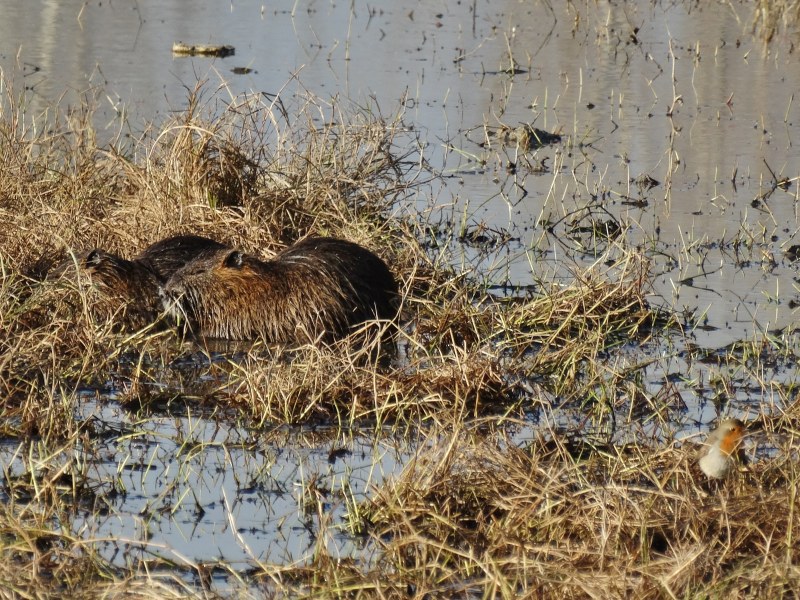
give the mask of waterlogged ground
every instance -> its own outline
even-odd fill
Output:
[[[320,533],[320,518],[340,523],[349,501],[362,496],[414,452],[407,438],[400,444],[390,432],[364,432],[318,427],[268,427],[255,430],[236,425],[234,414],[221,414],[177,400],[155,412],[129,412],[115,403],[113,392],[98,399],[86,392],[76,418],[92,421],[92,455],[78,457],[60,454],[36,474],[44,479],[71,461],[83,461],[82,478],[73,488],[78,509],[63,525],[84,539],[96,540],[96,550],[110,562],[125,565],[162,560],[196,576],[196,565],[204,564],[212,571],[217,565],[243,572],[259,562],[302,565],[320,544],[338,549],[341,555],[361,554],[357,536],[337,526]],[[2,450],[7,473],[19,498],[36,490],[24,484],[30,479],[29,454],[36,455],[36,448],[6,447]]]
[[[699,434],[721,414],[770,414],[781,410],[796,380],[793,329],[799,297],[796,260],[800,234],[797,176],[800,169],[800,102],[796,101],[794,32],[783,32],[767,47],[752,33],[749,3],[716,4],[632,2],[558,7],[542,2],[338,3],[316,2],[279,11],[257,2],[237,1],[187,9],[178,2],[88,3],[78,7],[42,0],[2,8],[0,62],[5,73],[33,92],[31,110],[40,111],[67,90],[64,103],[91,85],[104,89],[99,113],[110,136],[124,121],[127,128],[180,107],[198,77],[235,95],[243,93],[340,95],[390,112],[403,106],[405,123],[425,144],[424,155],[438,175],[396,209],[398,215],[414,214],[433,256],[442,248],[456,248],[456,267],[485,279],[491,294],[523,296],[540,290],[542,282],[565,284],[598,260],[611,270],[621,249],[638,248],[649,260],[650,303],[683,315],[684,330],[674,336],[609,350],[608,365],[636,365],[648,393],[663,400],[674,429],[656,433],[666,440]],[[369,559],[369,552],[348,529],[345,511],[403,468],[418,450],[417,443],[382,430],[284,427],[249,429],[235,417],[192,403],[137,413],[119,405],[120,382],[86,390],[75,419],[92,419],[103,442],[97,455],[53,457],[48,470],[66,461],[83,461],[86,477],[74,516],[61,526],[95,543],[101,554],[120,566],[158,556],[192,572],[197,563],[224,564],[241,573],[260,562],[303,564],[321,543],[335,556]],[[168,49],[176,41],[236,45],[236,55],[225,59],[173,58]],[[584,416],[580,406],[557,406],[545,412],[530,410],[526,426],[514,430],[513,440],[524,443],[545,417],[576,424]],[[12,480],[28,473],[37,449],[9,444],[0,447],[0,456]],[[617,398],[618,440],[649,426],[638,418],[633,399]],[[562,135],[561,141],[535,149],[506,132],[525,124]],[[755,435],[749,449],[755,461],[770,454],[770,448]],[[335,535],[318,539],[321,520],[334,524]],[[763,340],[756,353],[741,342]],[[234,66],[253,69],[243,76],[231,73]]]

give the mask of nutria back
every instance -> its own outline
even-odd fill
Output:
[[[210,250],[220,250],[228,247],[212,239],[194,235],[180,235],[163,239],[147,247],[133,259],[151,270],[163,285],[171,277],[173,273],[195,258],[201,253]]]
[[[334,238],[309,238],[289,248],[267,262],[231,249],[206,250],[175,272],[164,287],[167,308],[178,320],[184,320],[194,334],[205,337],[232,339],[250,339],[261,337],[270,342],[302,343],[319,340],[330,341],[347,334],[353,327],[372,319],[390,320],[396,316],[397,283],[385,263],[370,251],[354,243]]]

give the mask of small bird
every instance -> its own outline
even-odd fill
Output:
[[[705,445],[709,447],[707,453],[699,459],[699,465],[702,471],[710,478],[720,479],[726,476],[736,461],[743,462],[744,458],[741,443],[745,435],[746,429],[744,423],[738,419],[728,418],[721,422],[717,428],[708,435]]]

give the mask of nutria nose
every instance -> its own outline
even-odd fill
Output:
[[[176,313],[182,313],[179,300],[183,294],[181,291],[172,287],[168,290],[165,286],[158,286],[158,293],[159,299],[165,311],[169,314],[175,316]]]
[[[158,296],[162,304],[167,308],[174,302],[175,295],[172,291],[168,291],[165,286],[161,285],[157,289]]]
[[[181,281],[171,277],[164,285],[160,286],[159,293],[165,298],[175,299],[183,295],[185,291],[185,287]]]

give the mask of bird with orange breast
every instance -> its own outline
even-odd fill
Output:
[[[745,460],[742,442],[746,434],[746,428],[743,422],[734,418],[727,418],[721,422],[717,428],[709,434],[705,444],[708,450],[699,460],[699,466],[705,475],[713,479],[720,479],[725,477],[737,463],[744,464]]]

